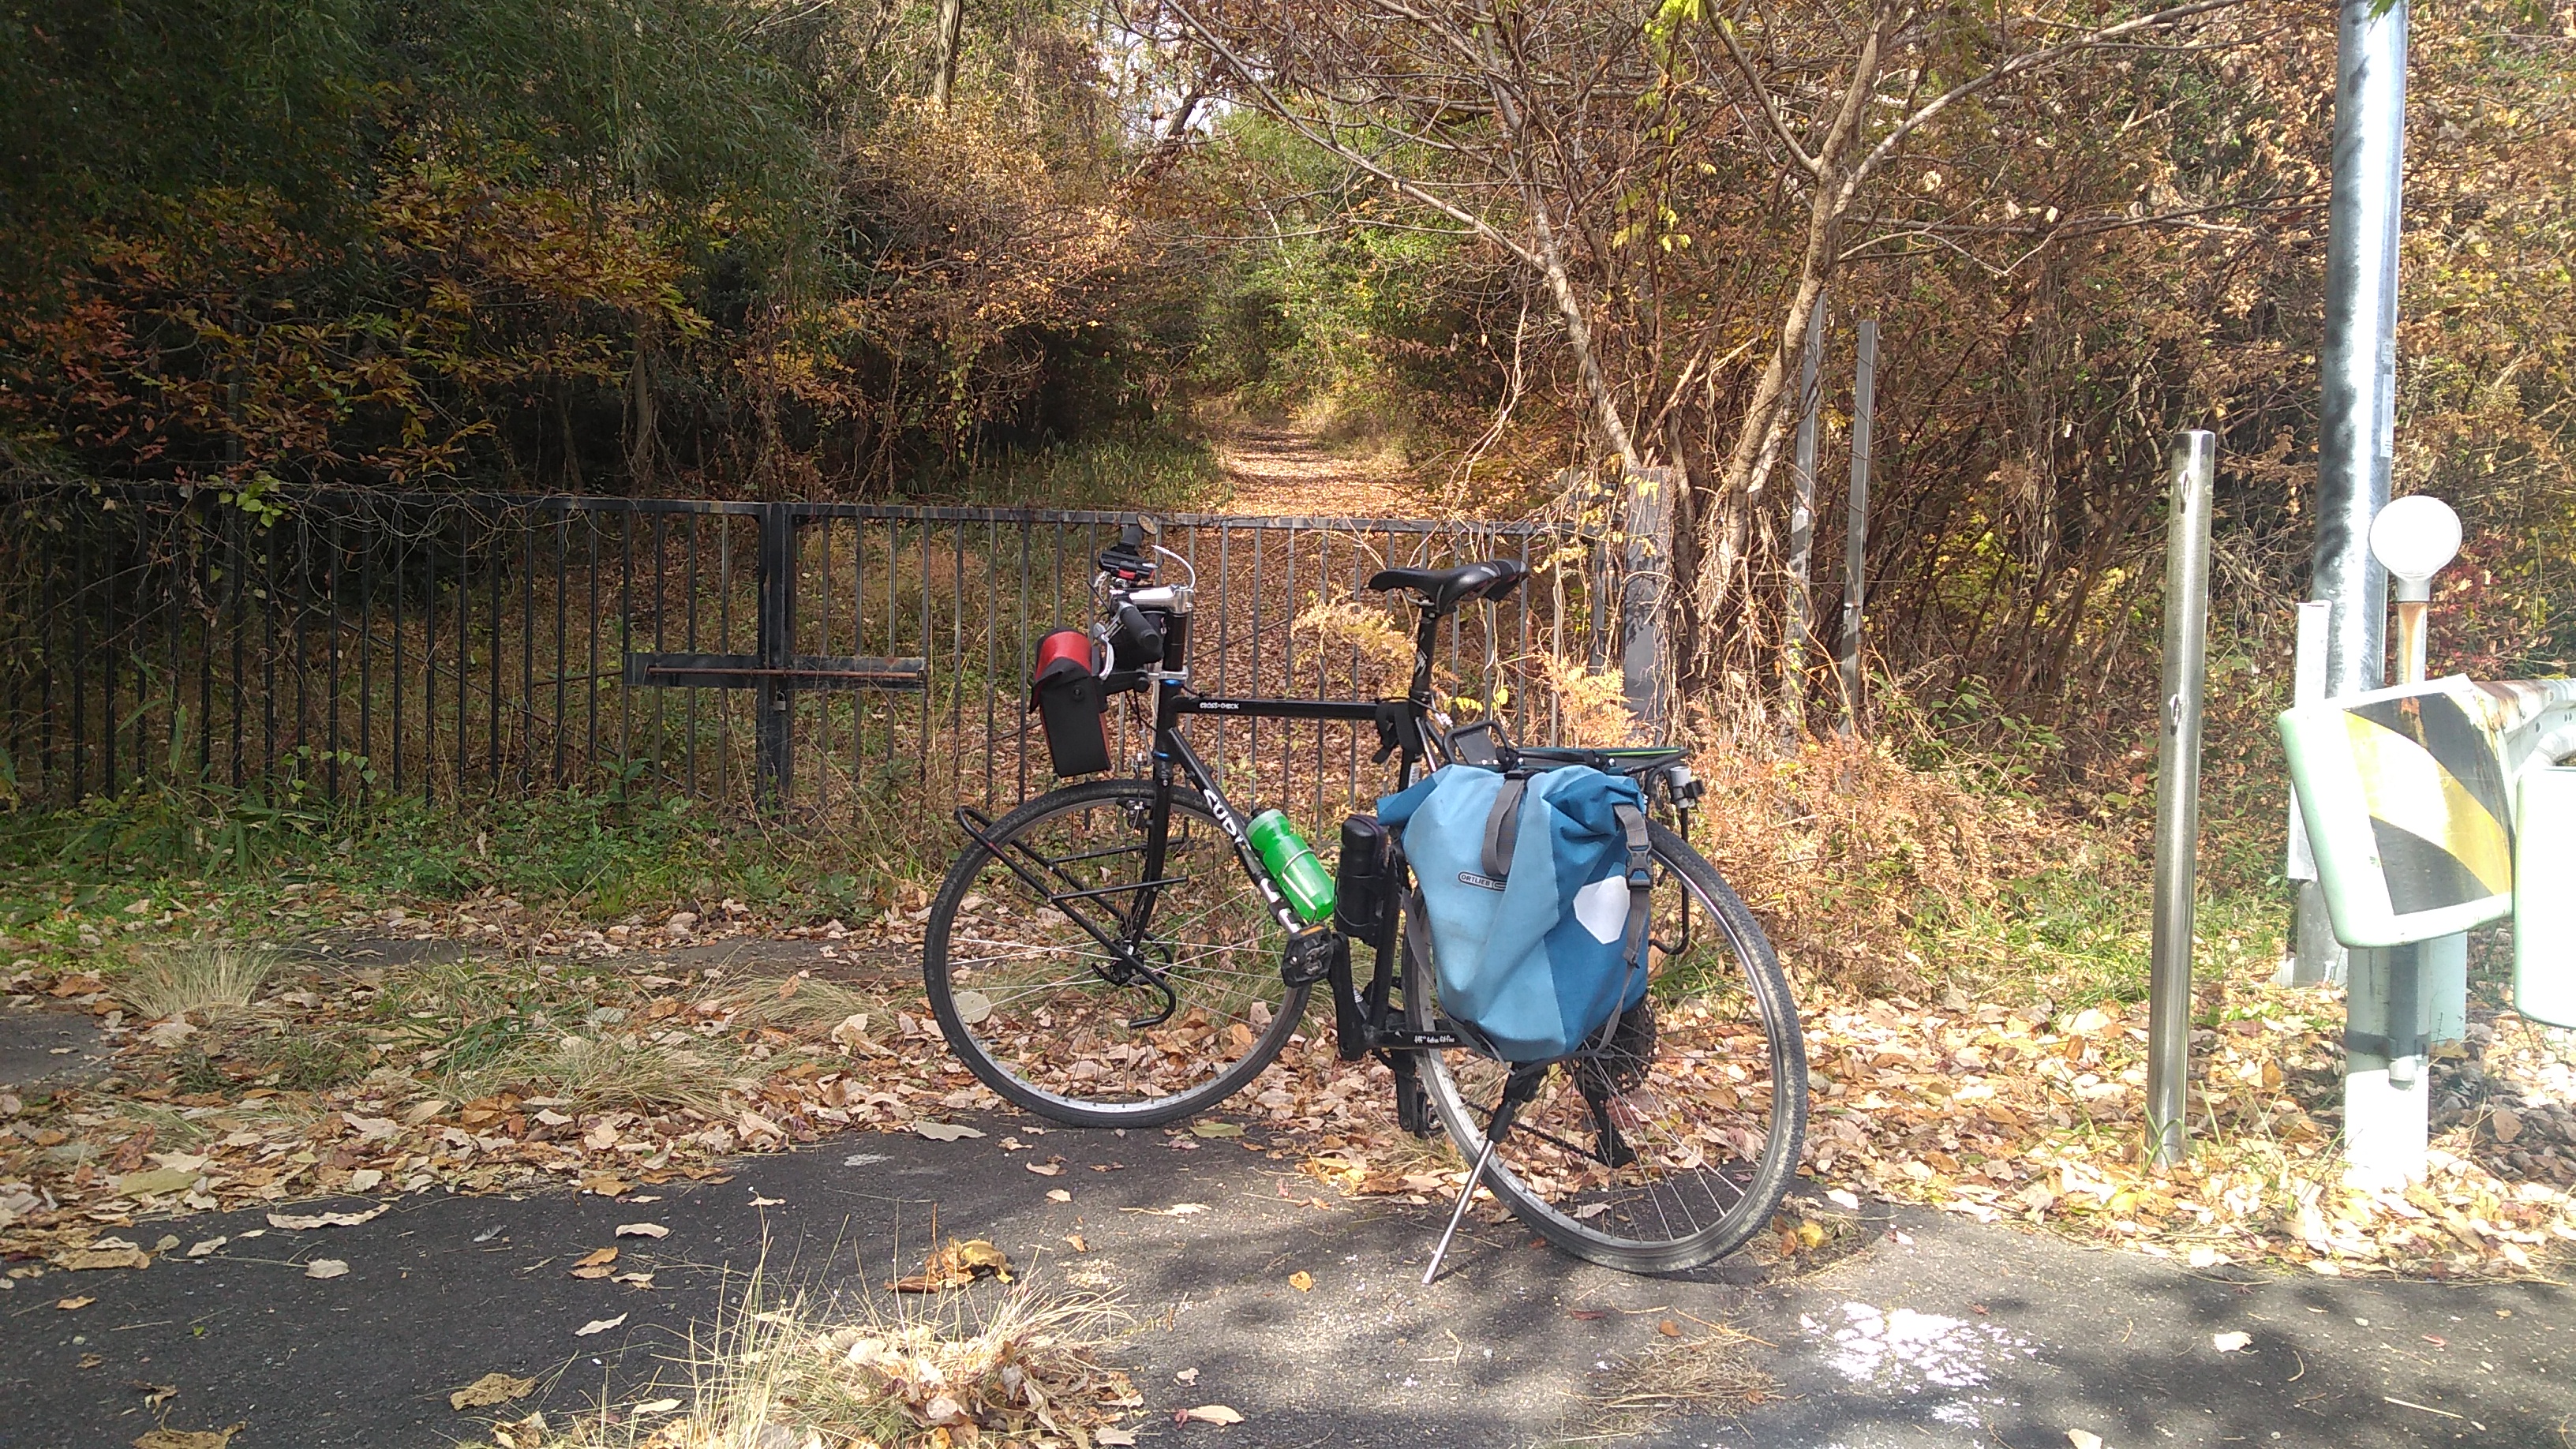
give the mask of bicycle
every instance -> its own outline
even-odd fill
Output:
[[[1678,749],[1513,749],[1491,723],[1452,728],[1431,693],[1436,628],[1461,606],[1506,598],[1529,572],[1517,561],[1379,571],[1365,588],[1408,593],[1418,612],[1410,689],[1397,700],[1213,697],[1190,688],[1187,649],[1194,583],[1157,584],[1154,553],[1183,563],[1133,524],[1098,559],[1096,640],[1107,695],[1141,691],[1152,726],[1149,777],[1076,783],[1029,801],[997,820],[968,807],[954,817],[969,836],[926,919],[924,973],[931,1007],[951,1049],[1005,1100],[1058,1122],[1079,1127],[1152,1127],[1205,1111],[1251,1084],[1303,1026],[1312,987],[1326,986],[1338,1055],[1349,1062],[1374,1052],[1393,1072],[1399,1125],[1427,1138],[1435,1121],[1473,1167],[1450,1219],[1452,1235],[1480,1181],[1547,1241],[1586,1260],[1634,1272],[1683,1271],[1734,1251],[1768,1223],[1787,1189],[1803,1143],[1808,1079],[1799,1022],[1775,953],[1739,899],[1685,837],[1700,791]],[[1292,908],[1182,725],[1199,715],[1373,724],[1399,788],[1450,762],[1543,768],[1582,763],[1636,777],[1653,807],[1649,996],[1574,1059],[1519,1068],[1471,1054],[1440,1015],[1431,943],[1399,853],[1373,916],[1308,924]],[[1371,953],[1365,984],[1354,973],[1354,947]]]

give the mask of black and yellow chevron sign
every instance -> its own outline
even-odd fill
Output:
[[[2400,916],[2509,895],[2513,886],[2512,799],[2492,733],[2448,694],[2428,693],[2349,706],[2344,721],[2391,908]]]

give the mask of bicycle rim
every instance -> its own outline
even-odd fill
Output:
[[[1633,1272],[1679,1271],[1732,1252],[1767,1223],[1784,1195],[1802,1147],[1806,1105],[1806,1066],[1799,1024],[1776,959],[1761,931],[1713,869],[1677,836],[1657,825],[1652,976],[1646,1007],[1654,1031],[1651,1051],[1623,1054],[1633,1036],[1590,1064],[1555,1064],[1499,1143],[1483,1183],[1544,1238],[1579,1257]],[[1481,1152],[1509,1067],[1462,1052],[1430,1053],[1423,1079],[1445,1128],[1470,1163]]]
[[[946,1040],[980,1079],[1021,1107],[1075,1126],[1150,1126],[1205,1110],[1249,1082],[1282,1046],[1305,1009],[1306,990],[1288,988],[1279,973],[1283,934],[1225,834],[1199,803],[1176,796],[1170,821],[1169,850],[1145,948],[1178,997],[1168,1019],[1139,1027],[1130,1024],[1162,1010],[1162,995],[1143,980],[1112,984],[1113,957],[1068,912],[1118,936],[1141,883],[1150,783],[1119,780],[1076,786],[1030,802],[996,824],[989,837],[1060,895],[1087,893],[1056,906],[981,845],[970,845],[953,866],[925,926],[925,985]]]

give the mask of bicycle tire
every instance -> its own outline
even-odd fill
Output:
[[[1171,978],[1191,991],[1172,1021],[1139,1031],[1126,1029],[1129,1011],[1160,1001],[1148,988],[1114,986],[1090,972],[1090,963],[1109,959],[1092,938],[1041,900],[981,843],[970,842],[952,865],[925,923],[923,984],[946,1042],[975,1075],[1011,1103],[1060,1123],[1079,1127],[1153,1127],[1206,1110],[1250,1083],[1279,1052],[1304,1015],[1309,989],[1288,986],[1279,974],[1281,931],[1258,887],[1244,872],[1235,848],[1202,802],[1176,791],[1171,824],[1173,858],[1164,873],[1188,884],[1165,888],[1154,919]],[[986,837],[999,847],[1028,846],[1045,826],[1082,814],[1102,826],[1107,847],[1065,855],[1077,870],[1133,855],[1141,866],[1140,814],[1155,797],[1152,781],[1131,779],[1082,783],[1033,799],[997,821]],[[996,999],[1014,964],[1072,973]],[[1017,903],[1018,916],[967,905],[985,892]],[[1160,935],[1167,920],[1201,928],[1187,940]],[[983,998],[961,1009],[968,992]]]
[[[1506,1132],[1481,1182],[1522,1221],[1558,1248],[1594,1263],[1634,1273],[1669,1273],[1698,1267],[1738,1249],[1771,1220],[1789,1186],[1803,1147],[1807,1108],[1807,1072],[1802,1031],[1785,977],[1765,934],[1714,868],[1681,837],[1657,822],[1649,828],[1659,882],[1675,881],[1683,910],[1696,907],[1723,940],[1735,968],[1729,981],[1710,982],[1696,952],[1680,961],[1659,950],[1650,994],[1664,1038],[1645,1065],[1644,1097],[1651,1102],[1669,1093],[1675,1106],[1647,1122],[1653,1132],[1620,1134],[1640,1159],[1657,1154],[1668,1168],[1729,1140],[1742,1158],[1743,1106],[1763,1093],[1713,1079],[1742,1065],[1706,1050],[1732,1033],[1700,1016],[1728,985],[1741,990],[1758,1018],[1768,1062],[1768,1104],[1757,1152],[1739,1169],[1682,1167],[1660,1180],[1633,1162],[1612,1168],[1602,1161],[1600,1115],[1589,1108],[1579,1115],[1596,1123],[1588,1163],[1574,1161],[1580,1144],[1565,1132],[1581,1094],[1573,1066],[1554,1064],[1521,1122],[1548,1134],[1542,1141],[1520,1126]],[[1463,1159],[1473,1165],[1485,1144],[1483,1125],[1498,1097],[1505,1066],[1461,1051],[1427,1051],[1419,1074],[1437,1115]],[[1407,922],[1407,1017],[1422,1028],[1436,1019],[1436,977],[1419,955],[1426,944]],[[1671,1185],[1670,1208],[1689,1211],[1683,1173],[1720,1209],[1715,1219],[1680,1234],[1645,1231],[1673,1226],[1663,1189]],[[1738,1118],[1723,1125],[1688,1118],[1692,1107]],[[1718,1203],[1710,1182],[1728,1183],[1737,1197],[1732,1206]],[[1655,937],[1669,941],[1659,903]],[[1705,988],[1696,999],[1680,990],[1695,981]],[[1636,1179],[1621,1193],[1620,1173]]]

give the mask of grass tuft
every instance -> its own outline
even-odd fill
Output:
[[[712,1114],[722,1109],[726,1092],[742,1090],[748,1085],[695,1053],[683,1049],[624,1038],[571,1036],[542,1040],[524,1037],[470,1068],[448,1073],[442,1092],[455,1100],[472,1100],[509,1087],[541,1082],[579,1111],[622,1109],[658,1112],[691,1109]]]
[[[1102,1361],[1128,1317],[1108,1298],[1043,1294],[1024,1281],[995,1296],[952,1292],[924,1299],[901,1296],[890,1312],[871,1296],[860,1322],[838,1321],[800,1297],[765,1307],[763,1281],[756,1272],[740,1306],[703,1344],[693,1341],[684,1407],[667,1420],[612,1405],[550,1431],[540,1419],[503,1426],[493,1439],[521,1449],[733,1449],[737,1446],[831,1446],[835,1449],[914,1449],[979,1442],[1071,1445],[1141,1402],[1124,1375]],[[647,1389],[639,1400],[652,1405],[667,1391]]]
[[[227,942],[189,942],[155,952],[116,982],[115,994],[140,1017],[151,1020],[172,1017],[192,1011],[218,1012],[242,1010],[281,962],[281,954],[265,947]]]
[[[1749,1346],[1761,1342],[1728,1327],[1701,1324],[1707,1331],[1696,1336],[1662,1338],[1643,1351],[1623,1359],[1590,1383],[1578,1414],[1587,1431],[1564,1442],[1635,1435],[1657,1422],[1687,1415],[1732,1415],[1777,1395],[1777,1380],[1753,1361]]]

